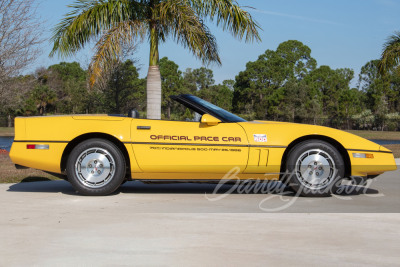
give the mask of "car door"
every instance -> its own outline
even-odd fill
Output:
[[[246,134],[241,126],[236,123],[222,123],[212,126],[199,122],[188,122],[134,119],[131,126],[132,140],[132,147],[139,166],[143,172],[158,173],[226,173],[235,167],[239,167],[242,172],[247,165],[248,155],[248,142]]]

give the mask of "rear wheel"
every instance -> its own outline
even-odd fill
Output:
[[[330,196],[336,192],[344,176],[344,162],[342,157],[336,148],[330,144],[326,142],[318,140],[309,140],[296,145],[289,153],[287,163],[287,170],[284,178],[289,186],[298,193],[303,196],[312,197]]]
[[[67,172],[68,180],[78,192],[84,195],[97,196],[108,195],[115,191],[125,179],[126,165],[124,157],[119,148],[109,141],[101,139],[89,139],[76,146],[72,151],[68,159],[67,166]]]

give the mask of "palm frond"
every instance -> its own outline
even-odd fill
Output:
[[[160,25],[160,34],[163,36],[167,36],[171,35],[174,40],[190,50],[191,50],[196,57],[202,60],[206,63],[211,62],[216,62],[221,65],[221,61],[218,52],[218,48],[215,37],[213,36],[208,28],[194,11],[191,6],[187,4],[185,0],[168,0],[160,3],[157,7],[158,17]]]
[[[141,17],[141,4],[135,1],[123,0],[77,0],[75,3],[69,6],[74,9],[70,13],[66,14],[64,19],[53,29],[53,35],[51,39],[54,43],[50,56],[52,56],[57,52],[62,56],[68,57],[72,55],[80,49],[93,38],[102,34],[103,32],[113,28],[119,23],[129,20],[135,20]]]
[[[103,73],[107,72],[113,64],[113,62],[117,61],[121,52],[121,47],[124,45],[134,45],[136,40],[144,40],[145,36],[146,36],[147,26],[141,22],[137,21],[128,21],[120,23],[103,35],[96,45],[96,51],[91,63],[89,67],[89,80],[91,87],[101,78]]]
[[[255,41],[261,41],[261,39],[258,32],[261,28],[257,22],[253,19],[250,13],[242,9],[238,4],[236,0],[186,0],[187,4],[191,5],[197,14],[203,18],[210,18],[213,22],[215,19],[217,26],[222,26],[223,30],[227,30],[231,32],[233,36],[241,39],[245,38],[246,42]]]
[[[399,67],[400,63],[400,32],[396,32],[391,36],[389,37],[384,45],[383,50],[381,57],[381,59],[378,66],[379,67],[379,71],[382,75],[394,68],[397,68],[398,72],[400,69]]]

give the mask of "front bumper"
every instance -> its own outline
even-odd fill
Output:
[[[389,171],[393,171],[397,170],[396,163],[392,152],[388,150],[384,151],[374,151],[356,150],[352,150],[348,152],[351,163],[351,176],[360,176],[365,177],[372,176],[376,176],[385,172]],[[364,153],[372,154],[374,158],[357,158],[352,155],[355,154],[361,154]]]

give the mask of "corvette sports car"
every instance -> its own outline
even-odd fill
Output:
[[[199,121],[166,121],[107,115],[80,115],[37,117],[18,117],[15,121],[15,139],[9,155],[17,167],[29,167],[64,176],[79,193],[86,195],[106,195],[112,193],[126,180],[161,181],[178,181],[215,182],[224,179],[244,179],[281,180],[303,196],[325,196],[335,193],[342,179],[354,176],[369,178],[376,176],[386,171],[396,170],[395,160],[391,151],[375,143],[343,131],[319,126],[268,121],[247,121],[193,95],[179,95],[171,98],[198,114]]]

